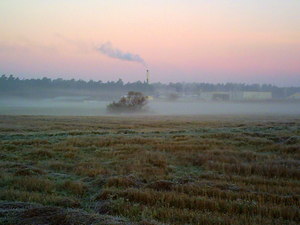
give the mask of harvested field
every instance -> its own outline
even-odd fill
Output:
[[[223,225],[272,224],[300,224],[300,119],[296,116],[198,116],[184,117],[178,116],[136,117],[59,117],[37,116],[0,116],[0,224],[38,224],[188,224],[218,224]]]

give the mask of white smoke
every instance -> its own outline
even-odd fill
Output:
[[[136,62],[140,63],[146,67],[146,65],[145,60],[141,57],[139,55],[127,52],[124,52],[116,48],[114,48],[110,42],[107,42],[103,44],[97,50],[101,52],[103,54],[109,56],[109,57],[118,59],[128,61]]]

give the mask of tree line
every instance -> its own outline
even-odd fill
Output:
[[[157,95],[162,92],[175,93],[182,95],[198,95],[202,92],[220,91],[257,91],[272,92],[273,98],[284,98],[300,91],[300,87],[279,87],[268,84],[256,84],[234,83],[221,83],[217,84],[205,83],[171,83],[167,84],[159,83],[153,83],[149,84],[145,82],[138,81],[125,83],[120,79],[116,81],[110,81],[106,82],[89,80],[89,81],[71,79],[67,80],[61,78],[51,79],[46,77],[39,79],[21,79],[12,75],[2,75],[0,78],[0,96],[5,97],[9,96],[16,97],[23,97],[42,98],[64,96],[89,96],[93,98],[108,99],[119,96],[130,91],[142,92],[148,95]]]

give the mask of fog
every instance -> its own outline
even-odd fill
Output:
[[[147,111],[142,114],[159,115],[236,115],[269,115],[267,114],[276,115],[300,115],[300,102],[262,102],[264,103],[256,102],[207,102],[176,102],[154,101],[150,101],[147,106]],[[111,115],[106,112],[106,107],[109,102],[105,101],[65,101],[49,99],[44,100],[0,99],[0,115],[42,115],[65,116],[92,116]]]

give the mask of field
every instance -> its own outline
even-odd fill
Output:
[[[63,117],[31,116],[0,116],[0,224],[60,224],[64,225],[71,224],[214,224],[226,225],[270,224],[300,224],[300,118],[295,116],[203,116],[189,117],[169,116],[114,117]]]

